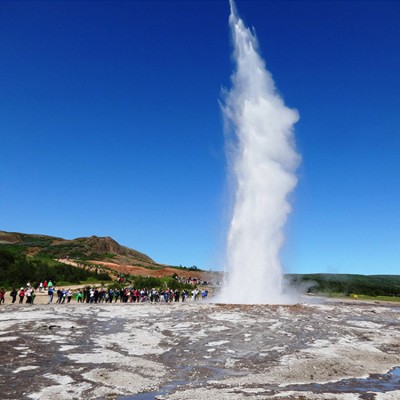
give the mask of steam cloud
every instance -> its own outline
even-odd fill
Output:
[[[231,135],[227,139],[227,149],[230,172],[233,178],[235,199],[227,242],[227,276],[218,301],[229,303],[259,303],[282,304],[297,301],[284,289],[282,269],[279,258],[279,253],[284,241],[283,229],[291,208],[287,198],[288,194],[293,191],[297,183],[295,172],[301,160],[295,149],[293,126],[299,119],[297,111],[286,107],[282,99],[277,93],[274,82],[257,50],[258,46],[257,39],[238,16],[233,0],[230,0],[231,10],[229,20],[234,48],[233,54],[236,68],[232,76],[232,87],[225,97],[222,108],[227,130]]]

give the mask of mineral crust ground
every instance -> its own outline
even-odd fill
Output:
[[[2,399],[16,400],[25,399],[141,399],[195,400],[280,399],[379,399],[400,399],[400,307],[393,304],[351,301],[322,301],[318,304],[278,305],[228,305],[199,302],[164,304],[49,304],[28,305],[7,304],[0,306],[0,391]]]

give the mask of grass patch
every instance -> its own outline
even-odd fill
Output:
[[[361,300],[368,300],[381,301],[400,302],[400,297],[398,296],[374,296],[362,295],[358,295],[358,299]],[[353,296],[351,296],[349,297],[353,298]]]
[[[26,250],[27,249],[23,246],[18,244],[1,244],[1,250],[3,250],[3,249],[15,255],[19,255],[24,253]]]
[[[334,292],[332,293],[324,293],[322,292],[318,294],[323,297],[341,299],[360,300],[379,301],[400,302],[400,296],[375,296],[360,294],[351,294],[349,295],[341,293]],[[355,295],[357,295],[357,298],[355,298]]]
[[[64,281],[56,282],[56,286],[59,288],[60,287],[66,287],[79,285],[88,286],[105,286],[106,284],[105,282],[95,278],[88,278],[88,279],[78,282],[80,283],[74,282]],[[107,281],[107,284],[110,284],[110,281]]]

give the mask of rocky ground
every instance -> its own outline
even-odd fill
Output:
[[[248,305],[224,305],[196,302],[169,304],[46,304],[28,305],[8,304],[0,306],[0,398],[5,399],[166,399],[171,400],[222,399],[371,399],[384,400],[400,398],[400,307],[389,304],[364,303],[354,301],[286,306]]]

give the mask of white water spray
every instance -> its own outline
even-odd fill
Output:
[[[273,80],[257,50],[258,44],[255,37],[238,16],[233,0],[230,0],[231,10],[229,21],[233,40],[236,69],[232,77],[232,87],[225,99],[223,111],[228,131],[233,134],[227,144],[230,172],[234,179],[234,190],[235,200],[227,242],[226,278],[219,300],[226,303],[266,303],[277,304],[292,303],[297,300],[284,289],[282,269],[279,258],[279,253],[284,241],[283,229],[291,208],[287,196],[295,187],[298,181],[294,173],[301,159],[295,150],[293,126],[299,119],[297,111],[286,107],[281,97],[277,94]]]

